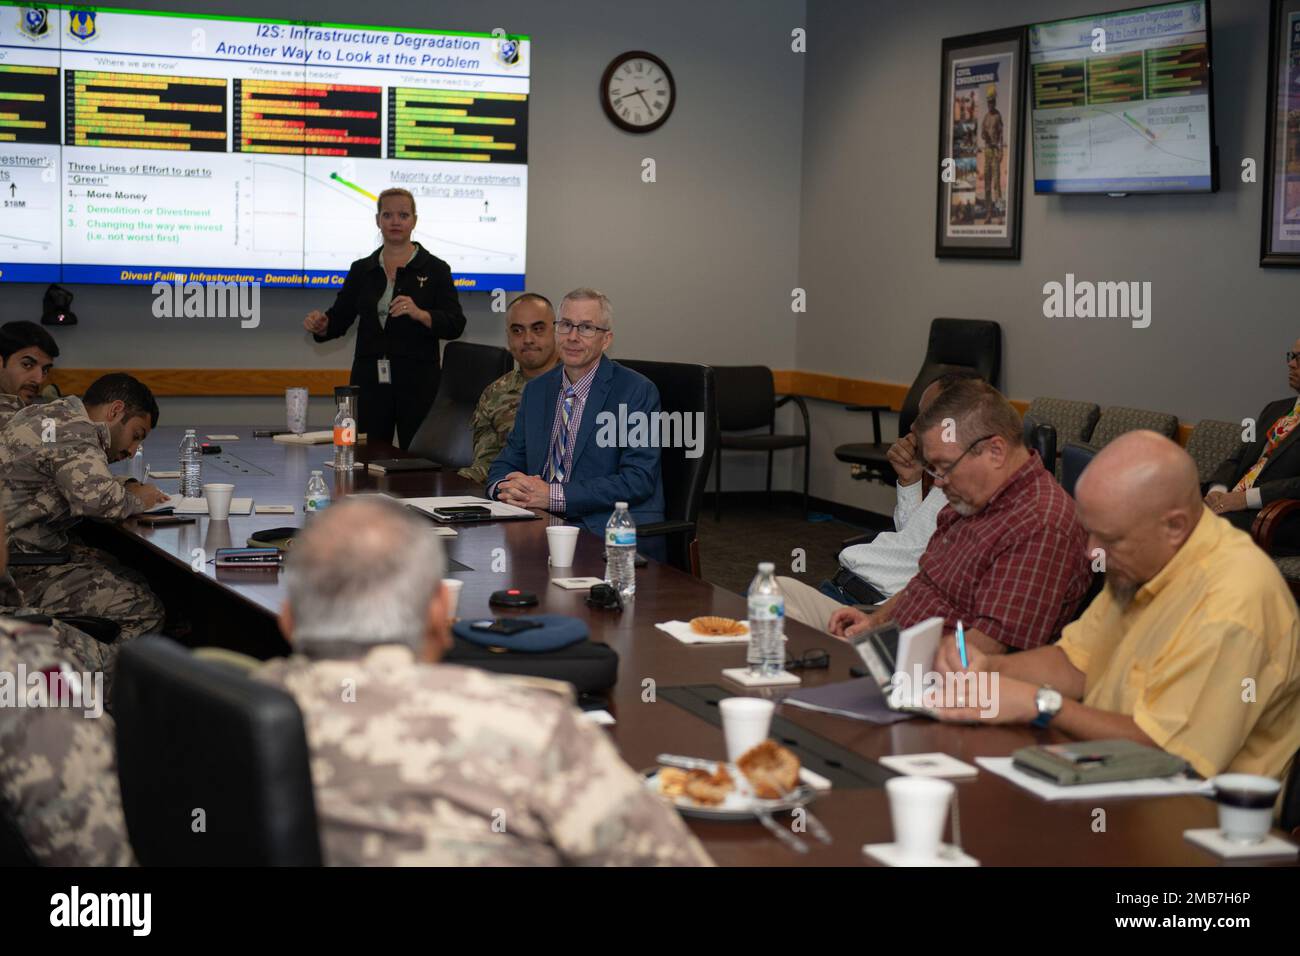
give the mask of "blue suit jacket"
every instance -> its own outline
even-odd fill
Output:
[[[610,412],[617,427],[620,405],[625,406],[627,414],[640,411],[650,416],[660,411],[660,397],[655,385],[643,376],[602,356],[585,405],[575,446],[570,479],[565,485],[566,520],[601,536],[617,501],[626,501],[637,526],[665,519],[659,447],[618,447],[617,440],[602,448],[597,441],[600,412]],[[503,450],[490,467],[486,484],[491,495],[495,498],[495,483],[516,471],[529,475],[541,475],[545,469],[564,366],[560,365],[525,385],[511,433]]]

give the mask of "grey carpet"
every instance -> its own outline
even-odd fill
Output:
[[[701,572],[703,579],[724,589],[744,594],[756,572],[759,561],[773,561],[777,574],[794,577],[814,587],[835,573],[842,540],[868,530],[836,520],[811,522],[804,520],[800,507],[776,505],[772,508],[738,505],[724,507],[721,522],[715,521],[711,507],[702,511],[699,522]],[[795,549],[802,549],[805,561],[803,573],[792,570]]]

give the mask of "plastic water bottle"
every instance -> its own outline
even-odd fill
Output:
[[[304,513],[309,515],[326,509],[331,504],[331,497],[329,488],[323,478],[323,472],[319,470],[313,470],[306,491],[304,509]]]
[[[783,672],[785,661],[784,634],[785,599],[775,579],[773,562],[763,562],[758,565],[758,572],[748,589],[748,623],[750,634],[747,652],[747,664],[751,674],[767,677],[775,676]]]
[[[636,528],[628,510],[627,502],[616,502],[615,510],[607,524],[605,534],[606,568],[605,581],[617,589],[623,599],[631,598],[635,593],[635,574]]]
[[[145,458],[143,448],[143,444],[137,445],[137,450],[133,458],[130,471],[131,477],[140,483],[144,483],[146,479],[146,473]]]
[[[202,496],[201,459],[202,455],[195,429],[188,429],[180,445],[179,460],[181,474],[180,485],[180,493],[182,497],[195,498]]]
[[[340,401],[333,425],[334,465],[335,470],[349,473],[353,470],[356,430],[356,426],[351,414],[351,405],[346,401]]]

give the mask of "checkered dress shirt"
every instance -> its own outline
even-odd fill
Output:
[[[1034,453],[976,515],[960,516],[950,506],[939,514],[936,530],[920,560],[917,574],[900,594],[892,614],[899,625],[906,628],[936,615],[945,618],[945,630],[953,630],[958,620],[1014,649],[1029,649],[1057,639],[1091,585],[1091,571],[1086,549],[1086,533],[1077,519],[1073,499],[1057,484]]]

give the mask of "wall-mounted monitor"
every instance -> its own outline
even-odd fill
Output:
[[[1190,0],[1032,25],[1029,29],[1028,54],[1035,193],[1143,193],[1210,192],[1218,188],[1216,149],[1214,135],[1210,13],[1209,0]]]

